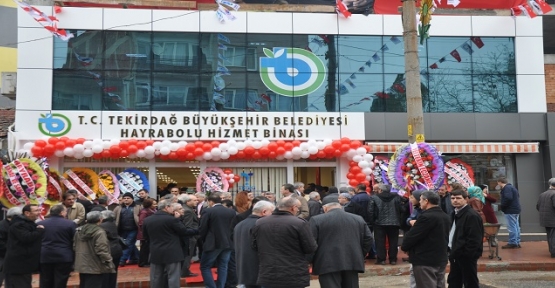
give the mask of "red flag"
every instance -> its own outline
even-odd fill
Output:
[[[434,69],[438,69],[438,65],[435,63],[430,66],[429,67],[429,68]]]
[[[519,6],[514,6],[516,7],[511,8],[512,15],[515,16],[520,16],[522,14],[522,10],[521,9]]]
[[[472,37],[470,38],[471,40],[479,49],[483,47],[484,45],[484,44],[480,37]]]
[[[347,7],[341,0],[337,0],[336,3],[336,10],[346,18],[350,17],[351,16],[351,12],[349,12]]]
[[[458,51],[456,49],[454,50],[449,54],[457,60],[457,62],[461,62],[462,60]]]
[[[533,9],[536,14],[541,15],[545,14],[553,10],[550,6],[551,5],[547,4],[544,0],[532,0],[534,1],[530,1],[530,5],[531,5]]]
[[[537,15],[533,10],[528,4],[518,5],[519,9],[520,8],[524,15],[525,15],[531,18],[535,18]]]

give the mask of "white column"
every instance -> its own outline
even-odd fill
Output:
[[[294,177],[294,163],[292,159],[288,159],[290,160],[287,160],[287,183],[291,183],[292,184],[295,182]]]
[[[149,197],[156,199],[157,199],[157,180],[156,165],[156,161],[155,159],[151,159],[150,158],[148,168],[149,166],[149,171],[148,176],[150,189],[149,193]]]
[[[336,172],[336,180],[337,186],[338,188],[342,187],[346,187],[349,186],[348,180],[346,176],[349,170],[349,162],[347,158],[341,157],[339,157],[335,159],[337,164],[336,167],[337,167]]]

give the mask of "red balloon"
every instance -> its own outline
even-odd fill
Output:
[[[153,140],[145,140],[146,145],[148,146],[152,146],[155,141]]]
[[[360,141],[356,140],[355,140],[351,142],[350,145],[351,148],[355,149],[359,148],[362,144]]]
[[[122,150],[119,146],[115,145],[113,145],[109,148],[109,152],[113,154],[116,154],[121,152]]]
[[[341,143],[344,144],[350,144],[351,140],[349,138],[345,137],[344,137],[340,139]]]
[[[66,142],[65,140],[66,146],[67,147],[71,147],[71,148],[77,144],[75,140],[69,139]]]
[[[370,191],[368,191],[370,188],[370,182],[367,180],[363,181],[362,180],[362,184],[364,184],[367,188],[368,193]]]
[[[178,154],[174,151],[172,151],[171,153],[170,151],[169,158],[173,160],[174,160],[178,158]]]
[[[92,158],[95,159],[101,159],[102,158],[102,154],[100,153],[96,154],[98,153],[96,153],[92,155]]]
[[[355,174],[351,173],[348,173],[346,177],[348,178],[346,179],[352,180],[350,179],[355,179]]]
[[[181,147],[183,148],[180,148],[176,151],[177,155],[181,158],[183,158],[187,156],[187,150],[186,152],[185,148]]]
[[[136,139],[131,139],[127,141],[129,144],[130,145],[137,145],[139,141]]]
[[[211,144],[213,148],[215,148],[219,147],[220,143],[219,141],[213,141],[209,144]]]
[[[355,179],[360,182],[362,182],[366,180],[366,174],[362,173],[358,173],[357,175],[356,173],[356,177]]]
[[[235,175],[233,178],[235,182],[236,183],[240,181],[241,179],[239,175]]]
[[[324,158],[326,157],[326,153],[324,151],[320,150],[320,152],[319,150],[317,154],[316,154],[318,158]]]
[[[245,158],[245,156],[246,156],[244,151],[238,151],[236,155],[234,155],[238,158]]]
[[[343,156],[343,151],[339,150],[335,150],[334,155],[336,157],[341,157],[342,154]]]
[[[195,145],[190,143],[185,146],[185,150],[188,152],[194,152],[195,150]]]
[[[340,149],[342,144],[341,141],[337,140],[336,140],[332,142],[332,147],[336,149]]]
[[[204,154],[204,150],[201,148],[196,148],[194,151],[194,155],[197,156],[202,156]]]
[[[138,141],[136,145],[138,149],[144,149],[147,145],[145,141]]]
[[[186,158],[190,160],[194,159],[195,157],[195,155],[194,154],[189,152],[188,154],[187,152]]]
[[[324,152],[327,154],[333,154],[335,150],[334,147],[328,145],[328,147],[327,145],[324,149]]]
[[[135,145],[129,145],[127,149],[129,152],[130,153],[136,153],[138,151],[138,147]]]
[[[366,149],[367,153],[371,152],[371,150],[372,150],[370,146],[366,145],[363,145],[365,146],[361,146]]]
[[[243,150],[246,155],[251,155],[255,153],[256,151],[253,147],[249,146],[247,148],[246,146],[244,150]]]
[[[269,159],[273,159],[277,157],[277,153],[272,151],[273,152],[269,152],[268,157]],[[280,148],[282,148],[281,146]]]
[[[48,139],[48,143],[54,145],[58,142],[59,142],[59,139],[55,137],[52,137]]]
[[[35,142],[35,146],[40,147],[45,147],[47,144],[47,142],[43,140],[36,140]]]
[[[223,170],[225,174],[231,174],[234,172],[230,169],[225,169]]]
[[[297,140],[295,140],[291,142],[294,147],[296,147],[300,146],[301,142]]]
[[[60,136],[59,140],[65,142],[68,140],[69,140],[69,138],[65,136],[61,137]]]
[[[32,154],[36,156],[40,156],[43,152],[43,148],[35,145],[31,149]]]
[[[359,182],[357,180],[353,179],[349,181],[349,185],[353,187],[357,186]]]
[[[356,174],[361,173],[362,171],[362,169],[358,166],[352,166],[349,170],[349,172]]]
[[[76,138],[76,143],[78,144],[82,144],[87,140],[83,138],[78,138],[77,140]]]
[[[103,150],[101,154],[103,158],[109,158],[111,155],[110,151],[108,150]]]
[[[257,151],[256,151],[252,154],[252,158],[255,159],[259,159],[263,156]]]
[[[294,147],[294,145],[292,143],[286,142],[283,147],[285,150],[286,151],[291,151]]]
[[[168,155],[159,155],[159,158],[163,160],[168,160]]]
[[[271,150],[267,147],[262,147],[259,149],[259,153],[262,155],[266,155],[269,154]]]
[[[203,147],[204,143],[201,141],[197,141],[194,143],[195,147],[199,147],[199,148]]]
[[[55,151],[55,146],[51,144],[46,144],[48,145],[44,146],[44,152],[51,154],[52,153]]]
[[[275,142],[279,147],[283,147],[284,146],[286,142],[282,140],[278,140]]]
[[[276,151],[278,148],[279,147],[277,143],[273,142],[272,142],[267,145],[267,149],[269,149],[269,151]]]
[[[275,154],[277,155],[281,155],[285,154],[286,151],[284,147],[279,147],[275,150]]]
[[[342,144],[340,149],[342,152],[346,152],[350,150],[352,148],[347,144]]]
[[[358,166],[358,163],[354,161],[350,161],[349,164],[349,166],[352,166],[350,167],[354,166]]]
[[[314,160],[318,159],[317,158],[317,155],[315,154],[311,154],[310,156],[309,154],[309,159]]]
[[[210,152],[212,149],[213,148],[211,144],[209,143],[205,143],[204,145],[203,143],[202,149],[206,152]]]
[[[125,141],[121,141],[119,144],[119,147],[122,149],[128,149],[129,145],[129,143]]]
[[[124,149],[120,151],[119,154],[120,157],[128,157],[130,153],[129,152],[129,151]],[[118,153],[114,153],[112,154],[116,154]]]
[[[65,142],[61,141],[60,141],[56,143],[55,146],[56,150],[64,150],[66,146]]]

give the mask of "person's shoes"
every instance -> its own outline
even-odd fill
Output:
[[[503,249],[516,249],[520,247],[516,244],[508,244],[501,247]]]
[[[392,265],[396,265],[398,263],[395,261],[390,261],[391,266]]]
[[[182,278],[191,277],[195,277],[199,275],[196,273],[188,273],[190,274],[181,275]]]
[[[521,248],[521,245],[519,244],[517,244],[518,248]]]
[[[129,265],[131,265],[138,264],[138,260],[130,260],[126,263]]]
[[[409,257],[402,257],[402,261],[405,262],[409,262]]]
[[[125,262],[120,262],[119,265],[119,267],[125,267],[126,263],[125,265]]]
[[[379,265],[386,265],[386,262],[384,261],[376,261],[376,264]]]

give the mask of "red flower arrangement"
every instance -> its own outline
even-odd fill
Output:
[[[63,176],[64,180],[62,181],[67,189],[75,189],[80,193],[79,197],[85,197],[92,200],[96,199],[96,191],[98,191],[98,176],[93,170],[85,168],[73,168],[66,171]]]

